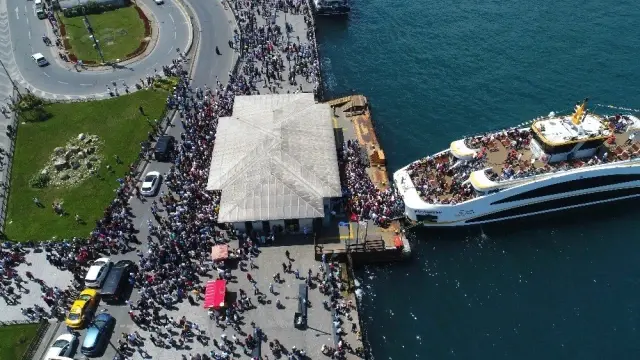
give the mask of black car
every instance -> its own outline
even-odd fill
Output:
[[[122,302],[127,296],[130,290],[129,281],[129,273],[137,273],[137,267],[131,260],[121,260],[116,263],[111,270],[111,271],[105,280],[103,285],[100,291],[101,297],[106,303],[115,303]]]
[[[173,136],[165,135],[159,137],[156,143],[154,151],[154,156],[157,161],[162,161],[166,162],[171,160],[171,155],[173,151],[174,147],[175,139]]]

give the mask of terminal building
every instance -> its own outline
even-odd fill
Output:
[[[312,93],[235,96],[232,116],[220,118],[218,125],[208,181],[207,190],[221,190],[221,197],[218,222],[232,224],[241,231],[271,231],[275,228],[296,232],[309,231],[329,221],[332,198],[342,197],[334,130],[332,120],[332,111],[329,105],[316,103]]]

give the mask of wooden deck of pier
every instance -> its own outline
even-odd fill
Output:
[[[410,248],[408,242],[402,233],[399,221],[394,221],[387,229],[376,226],[371,220],[365,223],[349,222],[349,226],[339,226],[338,232],[326,231],[318,235],[317,239],[316,256],[321,257],[322,253],[330,254],[346,261],[346,252],[359,253],[353,257],[355,262],[361,263],[378,262],[385,262],[402,260],[410,254]],[[363,95],[352,95],[325,102],[333,108],[333,121],[336,132],[337,146],[342,146],[342,142],[350,140],[357,141],[365,151],[369,164],[367,172],[374,185],[382,191],[389,186],[389,178],[386,167],[386,157],[377,137],[372,119],[368,101]],[[398,237],[402,239],[403,246],[399,249],[397,241]],[[345,216],[344,221],[348,221]]]

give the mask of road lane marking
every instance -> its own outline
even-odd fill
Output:
[[[177,37],[177,32],[174,31],[174,39],[178,38]]]
[[[92,84],[80,84],[80,86],[92,86]]]
[[[19,20],[19,9],[17,6],[15,9],[16,17],[16,19]]]
[[[175,23],[175,22],[173,17],[170,13],[169,16],[171,19],[172,23],[176,24]]]
[[[28,38],[31,39],[31,33],[29,30],[28,34]]]
[[[43,72],[45,76],[50,77],[50,75],[49,75],[45,72]]]
[[[63,84],[69,84],[67,82],[59,81],[57,82]]]
[[[36,6],[34,3],[32,6],[34,16],[36,16],[37,18]]]

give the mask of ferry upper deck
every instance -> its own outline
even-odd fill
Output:
[[[630,115],[618,115],[606,117],[586,112],[586,101],[577,107],[573,115],[563,116],[550,115],[536,120],[530,125],[469,137],[452,142],[449,149],[417,161],[404,168],[421,199],[428,204],[457,204],[474,198],[520,184],[551,176],[558,173],[593,166],[603,166],[624,161],[635,161],[640,159],[640,146],[636,142],[640,127],[640,119]]]

